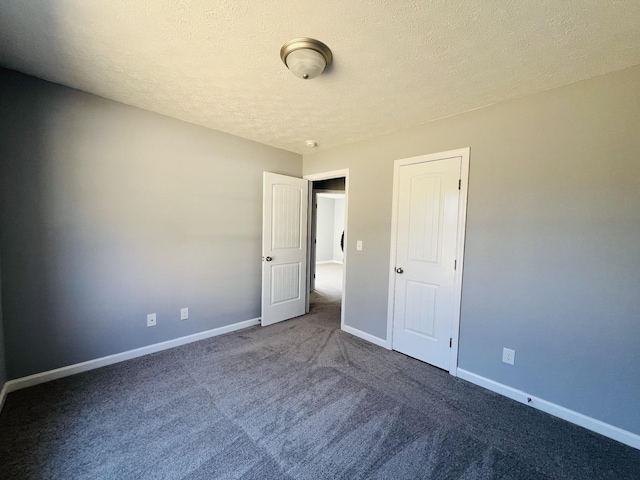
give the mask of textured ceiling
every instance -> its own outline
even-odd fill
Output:
[[[463,0],[436,1],[384,0],[136,0],[0,0],[0,65],[115,100],[294,152],[311,153],[304,143],[308,138],[318,142],[318,150],[364,139],[505,100],[640,64],[640,0]],[[334,52],[334,64],[319,77],[305,82],[293,76],[281,62],[278,51],[284,42],[298,36],[312,36],[326,43]]]

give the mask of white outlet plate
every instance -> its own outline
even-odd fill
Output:
[[[189,311],[188,307],[184,307],[186,308],[181,308],[180,313],[180,319],[183,320],[187,320],[189,317]]]
[[[147,314],[147,326],[149,327],[156,326],[157,321],[156,314],[157,313]]]
[[[515,350],[510,349],[506,348],[503,348],[503,353],[502,360],[503,362],[512,365],[516,364],[515,363]]]
[[[356,246],[356,250],[358,251],[362,251],[363,247],[363,243],[362,240],[357,240]]]

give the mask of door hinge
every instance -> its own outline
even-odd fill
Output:
[[[450,338],[450,348],[452,348],[452,338]]]
[[[454,270],[458,269],[457,268],[457,260],[454,260]]]
[[[459,179],[458,185],[458,189],[461,190],[461,179]]]

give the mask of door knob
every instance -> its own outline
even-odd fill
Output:
[[[397,268],[396,269],[396,273],[401,274],[403,274],[404,270],[403,272],[403,268],[399,267]]]
[[[270,262],[274,259],[270,256],[268,256],[264,259],[268,262]]]

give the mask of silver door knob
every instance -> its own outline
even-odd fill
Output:
[[[396,269],[396,273],[401,274],[403,274],[404,271],[403,268],[399,267],[397,268]]]
[[[270,256],[268,256],[264,259],[268,262],[270,262],[274,259]]]

